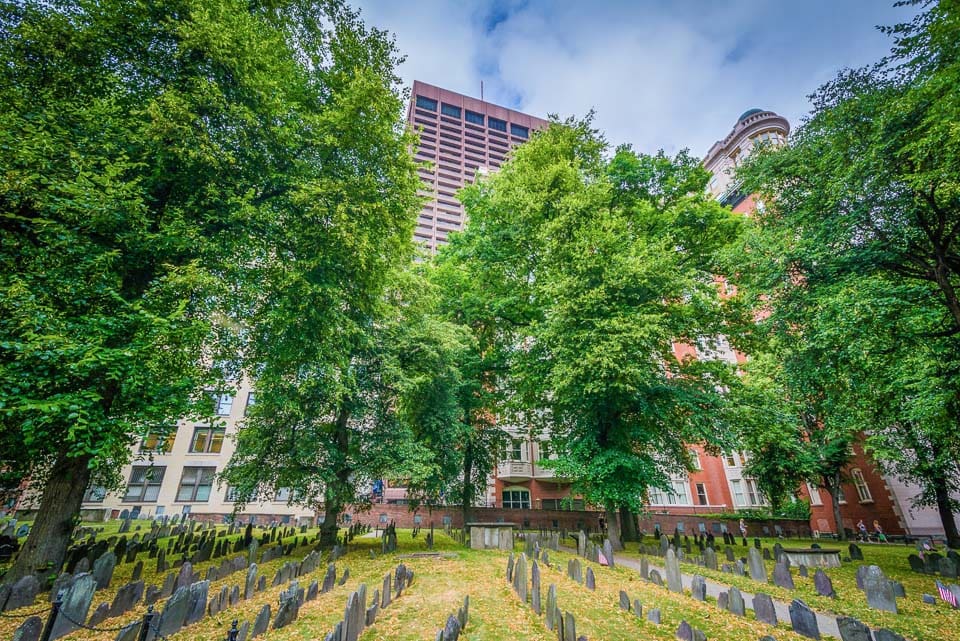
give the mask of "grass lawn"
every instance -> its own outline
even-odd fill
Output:
[[[832,581],[837,598],[820,597],[814,588],[812,568],[808,578],[800,577],[795,567],[791,569],[796,587],[793,591],[773,585],[772,580],[773,561],[766,561],[769,585],[758,584],[748,576],[742,577],[681,562],[683,572],[691,574],[697,573],[719,582],[753,592],[762,590],[777,599],[788,601],[799,597],[815,610],[856,617],[873,628],[888,628],[896,631],[912,641],[941,641],[949,639],[960,639],[960,611],[952,608],[937,597],[937,605],[927,605],[922,602],[922,595],[926,593],[936,596],[935,577],[911,572],[906,556],[915,552],[915,547],[895,544],[860,544],[865,560],[845,563],[839,568],[824,569]],[[857,588],[855,576],[857,567],[862,564],[880,566],[887,577],[901,582],[905,586],[906,598],[897,600],[898,614],[871,609],[867,606],[865,594]],[[847,557],[847,542],[819,540],[819,544],[825,548],[841,549],[841,557]],[[780,543],[788,548],[806,547],[815,541],[790,539]],[[737,545],[733,548],[737,558],[747,557],[747,548]],[[636,544],[629,544],[625,555],[639,558]],[[722,543],[718,543],[718,564],[725,562]],[[771,548],[778,539],[762,539],[763,546]],[[662,559],[651,557],[651,562],[662,565]]]
[[[376,623],[362,634],[362,640],[432,640],[449,615],[455,613],[466,594],[471,598],[470,618],[464,638],[476,641],[547,641],[555,637],[529,606],[521,603],[506,580],[506,552],[468,550],[438,531],[434,550],[453,554],[452,558],[401,558],[406,553],[425,550],[423,535],[414,539],[409,531],[399,531],[399,553],[369,558],[370,549],[379,551],[379,539],[359,537],[350,544],[348,554],[337,562],[338,576],[349,566],[350,580],[302,606],[297,622],[279,631],[271,630],[261,638],[270,641],[312,641],[322,638],[342,616],[348,594],[366,582],[369,595],[381,586],[383,575],[403,561],[416,572],[413,585],[387,609],[379,613]],[[624,568],[607,568],[592,564],[597,579],[597,591],[590,591],[565,576],[568,553],[551,553],[552,568],[542,567],[542,598],[545,606],[548,585],[556,583],[560,609],[575,614],[578,633],[596,641],[672,640],[682,618],[705,632],[710,639],[755,641],[764,634],[774,633],[778,641],[798,641],[802,638],[784,628],[775,630],[763,624],[719,610],[714,603],[702,603],[640,580],[637,572]],[[234,618],[252,622],[262,605],[269,603],[275,612],[279,594],[286,586],[269,587],[251,599],[181,631],[170,641],[222,641]],[[118,588],[129,580],[134,563],[118,565],[110,588],[96,593],[91,612],[100,602],[111,601]],[[644,619],[618,609],[620,588],[643,603]],[[291,556],[258,566],[270,583],[277,568],[292,558],[301,558],[311,549],[304,545]],[[112,641],[117,633],[78,630],[64,639]],[[140,618],[146,610],[143,604],[120,617],[104,621],[99,627],[115,627]],[[210,585],[211,596],[225,586],[241,585],[245,574],[241,571]],[[155,574],[156,563],[143,552],[145,582],[158,585],[163,579]],[[0,617],[0,639],[10,639],[20,620]],[[646,621],[646,612],[653,607],[661,608],[663,623],[658,626]],[[326,563],[316,573],[297,578],[304,588],[313,579],[322,580]],[[48,606],[45,595],[33,606],[6,614],[22,614]],[[210,565],[219,565],[219,559],[196,565],[202,577]],[[106,524],[105,536],[116,531],[117,524]]]

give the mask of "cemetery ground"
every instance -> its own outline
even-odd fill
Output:
[[[820,596],[814,586],[814,568],[809,568],[808,577],[800,577],[797,566],[790,568],[795,586],[793,590],[775,585],[773,581],[774,560],[764,560],[769,582],[765,584],[753,580],[747,571],[743,576],[680,561],[681,570],[686,574],[699,574],[720,584],[732,586],[751,593],[762,591],[774,599],[788,603],[798,598],[815,610],[824,613],[854,617],[875,629],[885,628],[896,631],[911,641],[930,641],[960,638],[960,612],[939,598],[935,584],[937,578],[946,583],[956,583],[956,579],[948,579],[912,571],[907,557],[917,552],[915,546],[891,543],[858,543],[864,560],[844,561],[839,568],[824,568],[831,581],[836,597]],[[858,588],[856,576],[858,566],[877,565],[882,569],[886,577],[903,585],[906,597],[896,599],[898,613],[869,608],[863,589]],[[825,539],[791,539],[761,538],[761,547],[771,549],[778,542],[786,548],[805,548],[815,543],[826,549],[838,549],[845,560],[848,556],[848,542]],[[751,536],[745,548],[739,536],[732,548],[736,559],[746,558],[754,540]],[[627,549],[617,554],[637,559],[641,557],[635,544],[628,544]],[[717,539],[718,565],[726,562],[722,540]],[[648,555],[651,565],[663,566],[663,559]],[[935,604],[923,603],[923,594],[935,596]],[[648,536],[647,543],[651,544],[654,540]]]
[[[335,561],[338,581],[349,568],[348,580],[300,606],[297,621],[279,630],[271,628],[258,638],[270,641],[322,640],[343,616],[348,596],[364,583],[370,593],[381,586],[383,577],[401,562],[414,572],[414,582],[359,635],[362,640],[431,640],[470,595],[469,620],[461,639],[548,641],[557,637],[527,603],[523,604],[507,580],[507,552],[469,549],[437,529],[431,556],[426,556],[425,530],[415,538],[410,530],[399,530],[397,552],[382,554],[380,539],[361,535],[349,542],[346,554]],[[567,563],[576,556],[565,552],[549,551],[549,566],[539,563],[542,599],[545,604],[549,585],[556,585],[558,609],[576,617],[577,634],[596,641],[648,639],[673,640],[682,620],[703,631],[708,639],[755,641],[768,634],[780,641],[802,640],[784,621],[775,628],[755,620],[751,609],[744,618],[718,608],[714,598],[703,602],[642,580],[636,570],[624,567],[610,568],[579,559],[597,577],[594,591],[566,576]],[[864,545],[864,563],[879,563],[888,576],[904,583],[908,598],[899,600],[900,615],[869,611],[853,577],[857,561],[829,571],[839,598],[816,597],[810,580],[794,576],[798,589],[791,591],[767,585],[762,590],[786,602],[799,596],[817,610],[851,614],[873,626],[901,631],[910,641],[933,641],[960,637],[960,611],[952,611],[940,601],[934,606],[921,603],[921,593],[936,593],[931,576],[911,574],[906,559],[913,547]],[[258,573],[266,577],[267,588],[168,637],[169,641],[219,641],[225,639],[233,619],[252,623],[263,606],[270,605],[273,617],[286,582],[270,587],[271,579],[285,562],[302,559],[314,548],[311,541],[286,556],[258,564]],[[110,587],[96,592],[87,617],[99,604],[112,601],[119,588],[130,580],[135,562],[117,564]],[[41,593],[33,605],[10,611],[0,621],[0,639],[10,639],[23,618],[12,618],[49,607],[49,595]],[[749,579],[683,564],[683,572],[702,574],[719,582],[755,591],[759,586]],[[156,560],[142,550],[136,557],[144,562],[142,577],[147,585],[160,585],[168,572],[156,572]],[[119,617],[105,619],[95,627],[112,628],[141,619],[147,608],[142,602]],[[61,639],[113,641],[118,633],[78,629]],[[244,571],[211,581],[209,595],[216,595],[223,587],[244,586]],[[330,551],[326,551],[316,571],[296,577],[301,587],[324,576]],[[620,590],[643,605],[642,617],[620,608]],[[192,567],[202,578],[209,568],[238,555],[234,553],[196,564]],[[317,530],[299,531],[281,542],[312,540]],[[97,539],[115,536],[120,522],[109,522]],[[661,624],[655,624],[646,618],[652,608],[660,609]],[[636,543],[630,543],[624,556],[638,556]],[[141,533],[149,530],[149,522],[141,521]],[[746,556],[745,548],[736,547],[737,556]],[[257,527],[254,539],[268,531]],[[166,600],[159,600],[155,606],[160,612]],[[260,546],[259,554],[276,544]],[[517,540],[516,555],[524,548]],[[223,538],[235,540],[242,533]]]

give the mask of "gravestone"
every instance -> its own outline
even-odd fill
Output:
[[[182,586],[177,589],[166,603],[162,613],[156,626],[158,635],[162,637],[171,635],[179,631],[182,627],[189,608],[189,604],[190,590],[188,586]]]
[[[256,592],[261,592],[266,590],[266,575],[261,575],[258,579],[256,588]]]
[[[66,592],[62,600],[61,609],[67,616],[58,616],[53,626],[50,638],[55,639],[70,633],[78,627],[67,618],[80,622],[86,621],[88,612],[92,602],[96,588],[96,582],[90,574],[84,573],[76,577]]]
[[[556,586],[555,584],[551,584],[548,589],[546,612],[546,625],[549,630],[554,630],[557,626],[557,603]]]
[[[663,586],[663,581],[661,575],[657,569],[651,569],[649,572],[649,581],[654,584],[658,586]]]
[[[9,593],[4,604],[0,596],[0,611],[7,611],[33,605],[40,590],[40,585],[38,579],[33,575],[26,575],[13,584],[9,589]]]
[[[742,595],[740,591],[737,587],[733,586],[728,590],[728,610],[732,613],[742,617],[745,616],[745,603]]]
[[[732,562],[736,560],[735,554],[733,548],[728,545],[724,547],[724,551],[725,555],[727,561]]]
[[[841,641],[872,641],[869,627],[857,619],[849,616],[839,616],[836,620],[841,637]]]
[[[271,614],[270,604],[265,604],[259,612],[254,622],[251,633],[251,639],[255,638],[265,633],[268,630]]]
[[[186,616],[184,620],[184,625],[188,626],[201,620],[205,615],[208,598],[210,582],[205,580],[194,583],[189,586],[188,603],[188,607]]]
[[[539,566],[537,562],[533,561],[531,568],[531,607],[538,616],[540,615],[542,610],[541,605],[541,583]]]
[[[292,623],[297,619],[299,607],[298,600],[295,595],[291,595],[287,598],[281,600],[276,616],[273,622],[273,629],[280,629]]]
[[[765,566],[759,550],[755,547],[751,547],[748,551],[749,572],[752,579],[762,583],[767,583],[767,575]]]
[[[937,602],[935,597],[930,594],[922,594],[922,602],[929,605],[936,605]]]
[[[852,561],[863,560],[863,554],[861,548],[855,543],[850,543],[848,547],[849,556]]]
[[[619,606],[623,611],[629,612],[630,608],[630,601],[629,597],[625,591],[621,590],[619,592]]]
[[[874,631],[874,637],[875,641],[905,641],[903,636],[889,629],[880,629]]]
[[[661,612],[659,608],[653,608],[648,611],[647,620],[652,623],[659,625],[661,622]]]
[[[321,593],[326,593],[333,589],[336,579],[336,569],[334,563],[329,563],[322,582]]]
[[[112,579],[117,560],[116,555],[112,552],[106,552],[95,561],[93,565],[92,575],[97,584],[97,591],[108,588]]]
[[[706,587],[705,578],[700,575],[694,575],[691,580],[691,597],[700,601],[706,601]]]
[[[527,577],[527,559],[526,554],[521,553],[518,558],[517,563],[514,569],[514,587],[523,604],[527,602],[527,592],[528,588]],[[588,581],[592,580],[592,573],[588,568]]]
[[[12,641],[38,641],[43,629],[43,620],[36,616],[31,616],[24,621],[16,630],[13,635]]]
[[[891,580],[890,582],[895,598],[905,598],[906,596],[905,589],[902,583],[898,581]]]
[[[737,560],[733,567],[733,573],[738,576],[744,576],[746,572],[745,565],[743,560]]]
[[[603,545],[603,553],[606,558],[608,563],[611,568],[615,566],[615,562],[614,555],[611,543],[609,539],[605,539]]]
[[[244,621],[240,626],[237,636],[237,641],[245,641],[249,638],[250,628],[250,621]]]
[[[338,586],[342,586],[346,583],[349,578],[350,573],[348,566],[344,571],[337,583]],[[278,614],[279,616],[279,611]]]
[[[924,562],[920,557],[914,554],[910,554],[908,557],[908,561],[912,571],[923,573],[925,570]]]
[[[794,631],[802,636],[814,639],[820,639],[820,633],[816,615],[801,599],[796,599],[789,605],[789,610],[791,622],[791,626]]]
[[[119,589],[110,606],[109,613],[109,618],[117,617],[130,610],[138,604],[144,593],[144,581],[134,581],[123,586]]]
[[[692,628],[689,623],[684,620],[682,620],[677,630],[675,635],[678,640],[683,641],[693,641],[693,632]]]
[[[823,570],[818,568],[815,572],[814,577],[814,585],[818,595],[835,598],[836,594],[832,585],[832,581],[829,577]]]
[[[508,558],[506,572],[506,580],[512,583],[514,579],[513,578],[513,574],[515,562],[515,558],[513,552],[511,552]]]
[[[649,574],[649,565],[646,557],[645,556],[640,559],[640,574],[642,579],[647,579]]]
[[[716,554],[712,547],[708,547],[704,549],[702,557],[703,557],[704,566],[709,569],[714,570],[718,570],[718,563]]]
[[[948,557],[944,557],[939,560],[938,567],[941,577],[945,578],[956,579],[958,574],[958,569],[956,564],[952,558]]]
[[[88,626],[95,627],[108,618],[110,607],[107,602],[102,602],[95,609],[88,622],[87,623]]]
[[[587,588],[591,590],[595,590],[596,585],[595,580],[595,576],[591,567],[588,566],[586,572],[586,579],[585,584]]]
[[[189,587],[193,582],[193,570],[192,565],[189,561],[185,561],[178,571],[174,585],[174,592],[181,587]]]
[[[763,548],[762,551],[762,557],[764,561],[768,561],[773,559],[771,558],[773,558],[769,549],[767,548]]]
[[[643,610],[642,605],[639,599],[634,599],[633,606],[633,611],[636,617],[642,618],[642,614]]]
[[[257,563],[251,563],[247,570],[245,579],[243,596],[244,600],[252,598],[256,591],[257,567]]]
[[[800,565],[798,569],[798,573],[800,577],[807,578],[808,576],[808,569],[806,565]]]
[[[667,580],[668,589],[673,592],[683,592],[680,567],[679,562],[673,549],[672,548],[667,551],[665,559],[665,569]]]
[[[777,625],[778,621],[774,604],[770,596],[762,592],[758,592],[754,595],[753,602],[753,607],[755,614],[757,620],[770,625]]]
[[[310,601],[314,600],[317,596],[319,592],[319,585],[317,580],[313,580],[308,586],[306,594],[306,601]],[[374,602],[378,601],[375,597]]]
[[[792,590],[796,588],[789,568],[782,562],[777,562],[774,567],[773,574],[773,583],[779,587]]]
[[[131,581],[139,581],[142,575],[143,565],[143,561],[139,560],[134,566],[132,572]]]
[[[897,613],[897,609],[896,600],[891,583],[885,576],[882,571],[878,566],[872,565],[867,567],[863,577],[863,584],[866,595],[868,605],[872,608]]]
[[[727,591],[723,591],[718,594],[717,601],[717,606],[722,610],[727,610],[729,605],[729,595]]]
[[[151,585],[146,587],[145,591],[144,600],[144,604],[148,606],[155,604],[161,597],[162,593],[162,590],[155,586]]]

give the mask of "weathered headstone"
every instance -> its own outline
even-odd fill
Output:
[[[872,565],[867,567],[863,577],[863,588],[865,592],[868,605],[872,608],[897,613],[897,609],[896,600],[890,580],[886,577],[878,566]]]
[[[31,616],[24,621],[16,630],[13,635],[12,641],[38,641],[43,629],[43,620],[36,616]]]
[[[751,547],[748,551],[748,561],[750,577],[754,580],[763,583],[767,583],[767,572],[760,553],[756,547]]]
[[[7,611],[33,605],[40,590],[40,585],[38,580],[34,575],[30,574],[21,578],[10,587],[5,602],[2,602],[2,597],[0,597],[0,611]]]
[[[541,597],[540,572],[538,564],[534,559],[531,569],[531,606],[534,612],[539,616],[542,610],[541,605]]]
[[[937,601],[935,597],[930,594],[922,594],[922,602],[929,605],[936,605]]]
[[[956,579],[958,575],[958,569],[956,564],[952,558],[948,557],[944,557],[939,560],[938,567],[941,577],[945,578]]]
[[[892,591],[893,591],[895,598],[906,598],[905,588],[901,582],[893,580],[890,581]]]
[[[659,608],[653,608],[648,611],[647,620],[652,623],[659,625],[661,622],[661,612]]]
[[[329,592],[335,586],[336,576],[336,568],[334,563],[329,563],[322,582],[321,593]]]
[[[726,560],[733,563],[736,559],[735,554],[733,548],[728,545],[724,547],[724,551]]]
[[[130,610],[137,605],[143,596],[144,592],[144,581],[133,581],[121,587],[117,592],[110,606],[109,613],[109,618],[120,616]]]
[[[159,636],[168,636],[174,634],[182,628],[187,615],[190,603],[190,588],[187,586],[182,586],[177,589],[164,605],[163,611],[156,626]]]
[[[205,580],[193,583],[189,586],[188,607],[186,616],[184,620],[184,625],[191,625],[201,620],[205,615],[207,605],[210,582]]]
[[[96,607],[91,615],[87,625],[93,627],[97,626],[109,617],[108,616],[110,607],[108,602],[102,602]]]
[[[804,601],[798,599],[794,599],[789,608],[792,629],[802,636],[815,639],[820,639],[820,632],[815,612],[809,608]]]
[[[251,639],[255,638],[265,633],[269,626],[271,614],[270,604],[265,604],[261,609],[254,621],[251,633]]]
[[[67,616],[58,616],[53,626],[50,638],[55,639],[70,633],[79,627],[70,621],[86,622],[88,612],[92,602],[96,588],[96,582],[90,574],[84,573],[76,577],[64,595],[61,606],[61,610]]]
[[[777,562],[774,567],[773,576],[773,583],[779,587],[792,590],[795,589],[795,586],[792,575],[788,567],[782,562]]]
[[[557,602],[556,585],[552,583],[548,588],[545,618],[545,622],[548,629],[553,631],[557,626]]]
[[[836,597],[832,582],[828,575],[823,570],[818,568],[815,572],[814,577],[814,587],[819,595],[829,597]]]
[[[595,576],[592,567],[588,566],[586,571],[585,584],[586,589],[595,590],[596,586]]]
[[[649,581],[654,584],[658,586],[663,586],[663,580],[658,570],[656,569],[651,569],[649,572]]]
[[[649,570],[649,564],[645,556],[641,557],[640,564],[640,572],[641,578],[646,579],[648,578]]]
[[[615,566],[614,552],[613,551],[611,542],[609,539],[605,539],[603,545],[603,553],[606,558],[608,563],[611,568]]]
[[[762,592],[758,592],[754,595],[753,602],[753,607],[755,614],[757,620],[770,625],[777,625],[778,621],[774,604],[770,596]]]
[[[689,623],[684,620],[682,620],[676,632],[675,637],[680,641],[693,641],[693,630]]]
[[[849,616],[841,616],[836,619],[838,628],[840,633],[841,641],[871,641],[870,628],[857,619]]]
[[[803,578],[808,578],[808,569],[806,565],[801,564],[798,568],[798,575]]]
[[[727,591],[723,591],[718,594],[717,601],[717,606],[722,610],[727,610],[729,605],[729,595]]]
[[[925,570],[925,568],[923,560],[915,554],[910,554],[907,558],[912,571],[923,573]]]
[[[728,596],[728,610],[732,613],[742,617],[745,616],[745,603],[742,595],[740,591],[737,587],[734,586],[729,589]]]
[[[624,611],[629,612],[630,608],[630,601],[629,597],[625,591],[621,590],[619,592],[619,605],[620,609]]]
[[[105,589],[109,587],[117,561],[116,555],[112,552],[106,552],[97,559],[93,565],[92,575],[97,584],[97,590]]]
[[[682,581],[679,563],[673,548],[667,550],[664,563],[668,589],[673,592],[682,592]]]
[[[691,597],[700,601],[706,601],[706,585],[705,578],[700,575],[694,575],[691,580]]]
[[[708,547],[704,549],[702,556],[705,567],[712,570],[718,570],[718,563],[716,554],[712,547]]]
[[[852,561],[863,560],[863,554],[861,548],[855,543],[849,543],[848,548],[849,556]]]
[[[888,629],[879,629],[874,631],[874,637],[875,641],[905,641],[905,638],[900,634]]]

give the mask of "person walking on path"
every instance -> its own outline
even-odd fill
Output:
[[[874,520],[873,525],[875,532],[879,542],[884,543],[886,542],[886,538],[882,528],[878,521],[879,520]]]

